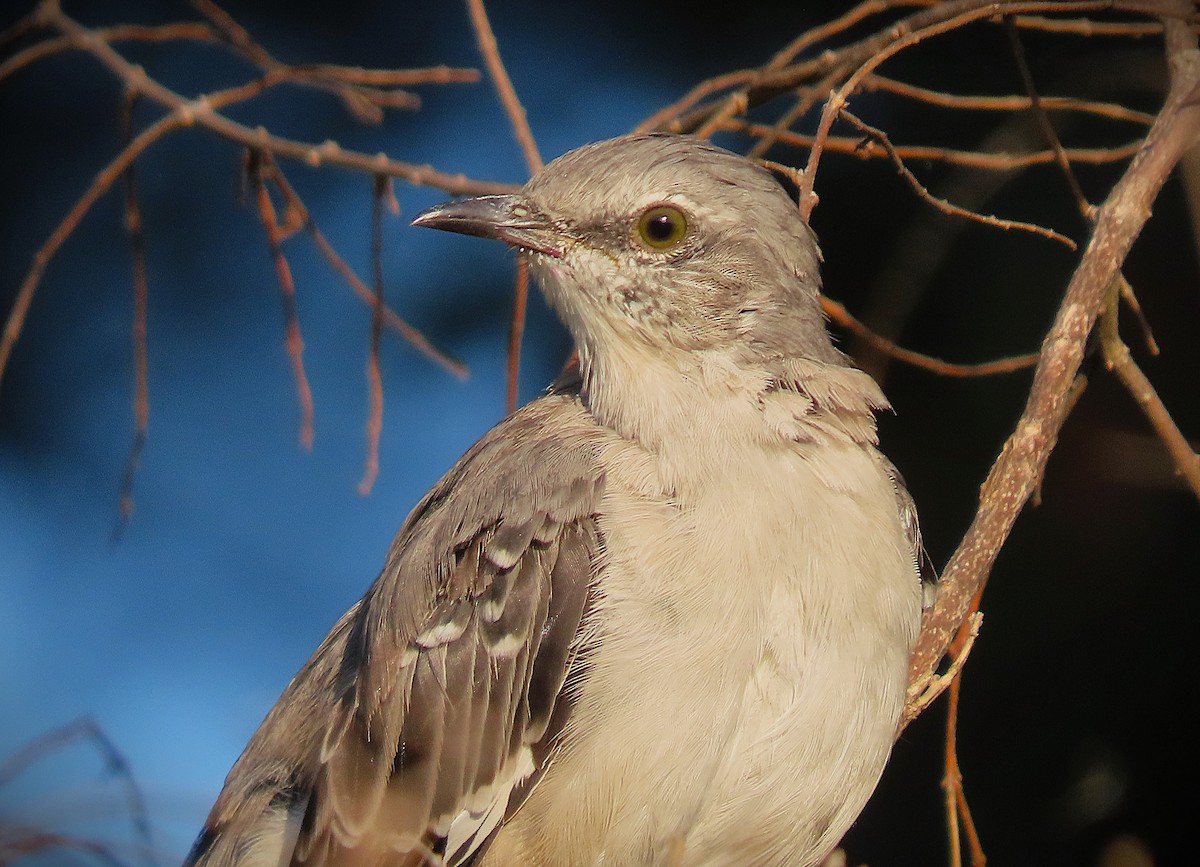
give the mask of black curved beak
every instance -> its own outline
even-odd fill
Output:
[[[499,240],[513,246],[558,258],[564,254],[565,239],[560,231],[530,207],[521,195],[493,195],[466,199],[434,206],[419,213],[412,221],[412,225],[428,227],[452,232]]]

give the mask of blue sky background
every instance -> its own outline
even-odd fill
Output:
[[[238,205],[238,149],[195,130],[156,145],[138,164],[150,277],[150,433],[135,485],[137,511],[117,544],[110,542],[121,474],[131,438],[130,267],[118,194],[101,201],[50,265],[0,391],[0,761],[27,740],[91,714],[123,753],[145,794],[163,864],[186,851],[227,771],[267,709],[334,620],[371,583],[402,517],[435,479],[502,414],[512,256],[495,243],[408,228],[407,218],[446,195],[397,183],[402,216],[386,218],[384,270],[390,304],[472,369],[461,383],[388,333],[382,350],[386,401],[380,477],[369,498],[355,493],[363,462],[369,313],[301,234],[288,243],[316,406],[314,451],[297,447],[297,409],[273,268],[254,212]],[[1140,438],[1145,428],[1117,389],[1101,380],[1089,391],[1047,475],[1046,506],[1023,518],[988,593],[988,630],[970,663],[961,741],[976,807],[997,863],[1086,863],[1101,841],[1129,830],[1169,850],[1185,823],[1171,820],[1197,763],[1168,696],[1199,685],[1173,662],[1195,660],[1188,613],[1196,607],[1195,502],[1165,483],[1128,482],[1143,465],[1112,457],[1084,433],[1103,423]],[[582,143],[621,133],[707,75],[763,61],[798,30],[805,13],[788,3],[689,11],[643,3],[571,4],[524,1],[494,5],[492,23],[546,160]],[[117,84],[88,57],[62,55],[0,82],[0,295],[14,293],[33,252],[116,147]],[[961,383],[893,367],[887,387],[899,414],[883,419],[885,443],[914,488],[933,558],[941,564],[970,519],[978,484],[1022,404],[1025,376]],[[300,140],[325,140],[481,178],[521,182],[526,169],[489,81],[477,84],[418,88],[426,103],[420,114],[392,113],[381,128],[355,126],[335,99],[288,89],[230,114]],[[905,342],[961,361],[1035,349],[1073,261],[1060,252],[1029,259],[1029,241],[992,233],[948,260],[935,292],[937,311],[916,321]],[[283,59],[382,66],[480,65],[462,4],[345,1],[336,6],[243,3],[226,7]],[[941,715],[933,712],[907,732],[852,850],[873,863],[924,863],[943,856],[938,784]],[[131,839],[121,792],[88,745],[74,745],[0,788],[0,821],[33,823],[128,845]],[[884,168],[858,182],[832,161],[822,167],[819,219],[832,295],[853,304],[869,289],[897,224],[881,210],[890,198],[913,207]],[[1155,379],[1193,435],[1200,417],[1190,373],[1200,361],[1185,325],[1198,312],[1192,256],[1153,222],[1130,265],[1135,276],[1171,272],[1170,303],[1144,296],[1167,352]],[[321,228],[364,278],[369,274],[370,179],[282,163]],[[213,47],[130,50],[157,77],[188,94],[232,84],[248,72]],[[523,401],[538,394],[570,351],[566,336],[534,295],[520,385]],[[186,3],[66,3],[67,11],[90,23],[191,17]],[[1043,175],[1029,201],[1035,217],[1072,227],[1069,199],[1050,195]],[[949,45],[938,63],[961,63],[963,93],[985,72],[972,42]],[[1178,192],[1167,191],[1157,220],[1184,213]],[[1161,454],[1139,445],[1148,473],[1163,475]],[[59,851],[29,864],[94,863]],[[1014,192],[994,205],[1010,214],[1025,202]]]

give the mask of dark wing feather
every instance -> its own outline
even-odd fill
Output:
[[[285,691],[233,768],[186,865],[345,867],[420,864],[427,855],[445,853],[446,864],[468,864],[537,773],[565,719],[566,702],[559,699],[573,662],[603,548],[595,518],[603,482],[596,457],[596,428],[571,394],[553,394],[525,407],[480,440],[414,509],[392,545],[385,569],[361,601],[345,614]]]

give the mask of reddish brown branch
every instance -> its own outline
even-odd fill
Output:
[[[482,0],[466,0],[478,46],[521,149],[530,173],[535,173],[543,167],[543,162],[527,120],[526,112],[518,97],[505,67]],[[507,362],[506,405],[509,412],[515,411],[519,385],[520,354],[524,328],[528,288],[528,262],[522,254],[517,260],[513,312],[510,319]]]
[[[295,285],[290,266],[282,247],[283,242],[299,225],[294,225],[285,206],[285,221],[281,224],[263,175],[263,156],[257,152],[251,151],[248,156],[247,171],[254,188],[258,215],[263,227],[276,272],[285,322],[285,344],[295,383],[300,411],[299,440],[303,448],[311,450],[314,436],[313,418],[314,408],[312,394],[303,362],[304,343],[297,308]]]
[[[897,156],[905,160],[926,160],[994,171],[1010,171],[1054,162],[1054,154],[1049,150],[1020,154],[972,151],[932,146],[893,144],[892,148]],[[1141,146],[1142,139],[1112,148],[1072,148],[1064,150],[1071,163],[1103,164],[1121,161],[1132,157]],[[855,156],[860,159],[886,159],[890,156],[883,146],[875,140],[827,135],[823,143],[824,150]],[[816,137],[786,130],[780,131],[773,127],[734,119],[726,123],[723,128],[745,132],[750,135],[765,137],[775,134],[782,143],[805,148],[812,147]]]
[[[805,183],[800,192],[800,211],[807,220],[816,204],[813,187],[825,140],[835,119],[841,114],[849,98],[865,78],[890,57],[929,38],[957,29],[969,23],[1001,13],[1015,14],[1024,11],[1039,11],[1057,9],[1087,9],[1111,5],[1080,2],[1071,4],[1058,3],[1010,4],[981,3],[974,0],[960,0],[939,4],[914,15],[884,32],[857,44],[852,51],[845,51],[847,68],[854,70],[826,101],[805,169]],[[859,59],[858,54],[868,46],[873,49]]]
[[[1048,114],[1025,58],[1024,47],[1011,16],[1003,18],[1005,31],[1009,41],[1010,49],[1029,100],[1029,108],[1046,142],[1054,155],[1056,163],[1083,219],[1090,224],[1094,210],[1083,191],[1075,175],[1060,139]]]
[[[97,34],[77,22],[51,4],[45,23],[78,42],[81,48],[94,56],[129,88],[181,116],[185,124],[202,127],[232,142],[281,157],[298,160],[312,167],[330,165],[371,174],[383,174],[418,185],[434,187],[456,195],[512,192],[514,185],[476,180],[461,174],[447,174],[427,165],[416,165],[390,159],[383,154],[372,155],[343,149],[335,142],[313,144],[272,135],[262,128],[254,129],[234,121],[214,110],[205,98],[189,99],[149,77],[141,68],[130,63]]]
[[[1013,19],[1014,24],[1020,28],[1075,35],[1087,37],[1100,36],[1138,37],[1162,33],[1162,25],[1156,22],[1101,22],[1086,18],[1060,19],[1029,15],[1015,15]]]
[[[923,4],[927,7],[865,38],[773,70],[745,70],[740,73],[755,83],[744,89],[745,96],[740,101],[747,111],[806,84],[811,84],[833,74],[839,77],[849,74],[878,56],[899,40],[906,41],[914,33],[923,31],[925,36],[955,28],[969,22],[1003,14],[1055,13],[1079,13],[1102,10],[1114,10],[1146,15],[1160,14],[1161,4],[1114,2],[1103,0],[1077,0],[1070,2],[997,3],[986,0],[950,0],[946,2]],[[697,130],[726,103],[723,99],[715,103],[701,105],[666,119],[654,127],[676,132],[687,132]],[[1176,17],[1189,21],[1189,13],[1175,12]],[[639,127],[650,128],[645,120]]]
[[[944,759],[945,773],[941,784],[944,792],[947,823],[950,836],[950,853],[952,867],[961,867],[962,849],[960,822],[966,833],[972,867],[984,867],[986,859],[978,832],[972,817],[963,786],[963,776],[958,757],[957,745],[958,711],[961,694],[962,668],[960,663],[949,684],[948,693],[946,731],[944,746]],[[970,618],[963,622],[949,648],[950,655],[958,662],[969,651],[977,624]],[[978,593],[972,601],[971,610],[977,608],[981,597]]]
[[[924,88],[878,75],[872,74],[864,79],[862,88],[864,92],[882,91],[944,108],[962,110],[1003,111],[1007,112],[1025,110],[1032,107],[1032,99],[1028,96],[1011,95],[995,96],[968,95],[956,94]],[[1054,97],[1040,96],[1039,101],[1042,108],[1048,111],[1074,112],[1141,124],[1148,126],[1153,123],[1155,115],[1131,109],[1119,104],[1071,97]]]
[[[375,294],[336,250],[317,226],[310,212],[277,164],[272,161],[269,166],[269,177],[287,203],[287,207],[298,215],[300,222],[326,260],[360,299],[374,308]],[[466,378],[469,372],[466,365],[434,346],[422,332],[403,319],[385,304],[382,309],[383,323],[399,334],[420,353],[436,363],[453,375],[461,379]]]
[[[785,67],[808,48],[842,32],[869,17],[892,8],[916,5],[928,5],[920,2],[889,2],[885,0],[866,0],[857,4],[841,16],[802,33],[774,56],[766,65],[756,72],[746,88],[729,95],[725,99],[696,130],[697,135],[708,137],[724,122],[736,114],[743,114],[749,105],[750,91],[769,78],[771,74]],[[794,112],[797,117],[807,112],[805,108]],[[828,89],[819,86],[814,89],[821,94]],[[765,146],[759,154],[765,153]]]

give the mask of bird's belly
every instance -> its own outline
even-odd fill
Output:
[[[812,499],[820,481],[787,462],[763,469],[794,483],[774,486],[775,502],[741,501],[728,486],[716,501],[695,503],[687,510],[634,498],[611,507],[606,533],[609,559],[594,612],[599,629],[559,752],[525,804],[496,840],[497,856],[510,846],[528,863],[572,865],[805,865],[836,843],[870,793],[886,760],[904,692],[907,657],[919,618],[920,591],[897,519],[890,506],[864,510],[860,488]],[[868,482],[890,483],[867,472]],[[871,501],[891,504],[890,494]]]
[[[875,634],[842,634],[815,649],[795,643],[793,616],[799,602],[781,593],[774,601],[775,620],[766,627],[769,635],[744,693],[735,734],[726,747],[726,759],[713,779],[711,798],[688,835],[683,863],[691,867],[743,864],[793,866],[817,863],[837,844],[874,789],[888,757],[904,698],[908,644],[881,642]]]

